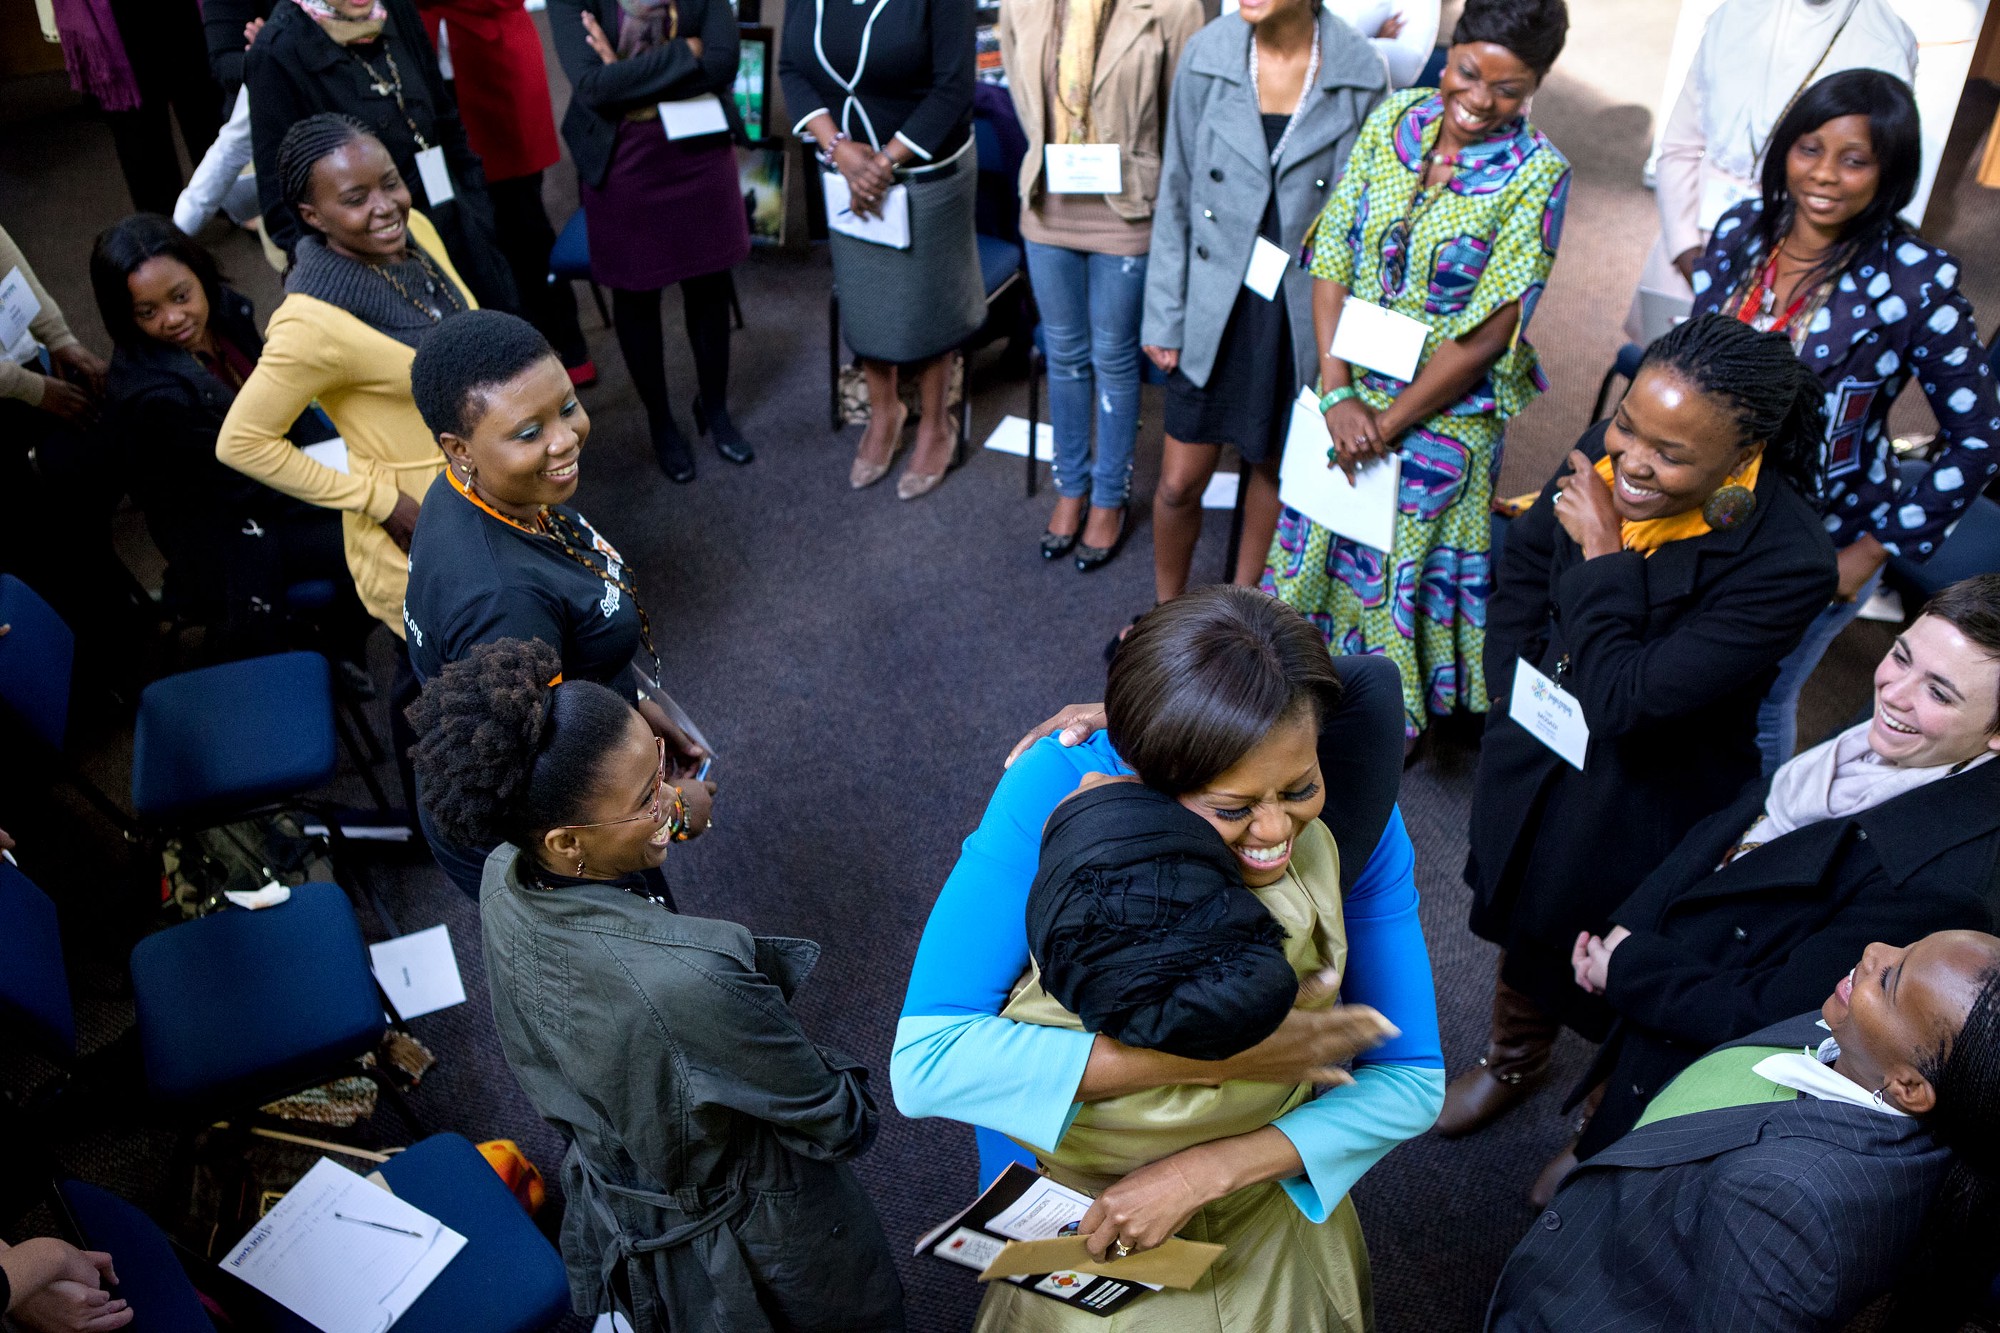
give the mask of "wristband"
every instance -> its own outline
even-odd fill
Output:
[[[1351,385],[1342,385],[1320,396],[1319,401],[1319,409],[1323,414],[1339,403],[1358,396],[1358,391]]]

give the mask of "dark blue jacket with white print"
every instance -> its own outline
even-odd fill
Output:
[[[1789,330],[1799,356],[1827,387],[1828,434],[1822,449],[1822,485],[1827,529],[1839,549],[1870,532],[1892,553],[1923,561],[1937,549],[1973,498],[2000,472],[2000,394],[1975,327],[1972,307],[1956,286],[1961,264],[1949,253],[1900,230],[1869,244],[1840,276],[1828,300],[1802,327]],[[1766,256],[1753,223],[1764,205],[1752,199],[1722,216],[1693,276],[1694,313],[1735,312]],[[1916,487],[1900,486],[1885,425],[1891,406],[1914,374],[1940,425],[1929,472]]]

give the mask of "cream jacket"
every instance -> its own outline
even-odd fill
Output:
[[[1166,102],[1183,45],[1205,22],[1200,0],[1114,0],[1095,67],[1091,100],[1092,127],[1097,141],[1119,143],[1123,192],[1104,197],[1114,212],[1130,222],[1151,218],[1158,189],[1166,121]],[[1044,70],[1061,0],[1003,0],[997,29],[1012,99],[1028,145],[1020,173],[1019,189],[1024,204],[1034,200],[1044,165],[1047,95]]]
[[[400,638],[404,633],[401,610],[408,577],[408,559],[380,524],[394,512],[399,492],[419,502],[444,467],[444,457],[411,398],[410,374],[414,350],[328,302],[292,292],[271,317],[263,353],[226,417],[215,448],[219,461],[287,495],[342,512],[346,559],[362,604]],[[346,472],[320,464],[292,445],[285,432],[316,399],[346,443]],[[411,237],[443,268],[470,307],[475,303],[430,221],[414,210],[407,218]]]

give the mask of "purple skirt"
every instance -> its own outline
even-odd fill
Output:
[[[746,210],[731,140],[720,135],[680,141],[668,140],[658,120],[621,122],[609,171],[601,187],[580,186],[581,202],[587,218],[592,277],[603,286],[630,291],[655,291],[685,279],[730,269],[747,258],[750,244]]]

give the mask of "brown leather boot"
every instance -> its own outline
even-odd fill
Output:
[[[1577,1150],[1582,1136],[1605,1094],[1605,1084],[1599,1084],[1586,1098],[1581,1106],[1575,1133],[1566,1146],[1542,1168],[1529,1192],[1529,1202],[1537,1209],[1547,1208],[1562,1185],[1579,1164]]]
[[[1434,1128],[1445,1137],[1460,1137],[1484,1127],[1527,1096],[1549,1065],[1558,1023],[1544,1015],[1532,1001],[1496,977],[1490,1042],[1487,1054],[1474,1067],[1448,1084],[1444,1106]]]

